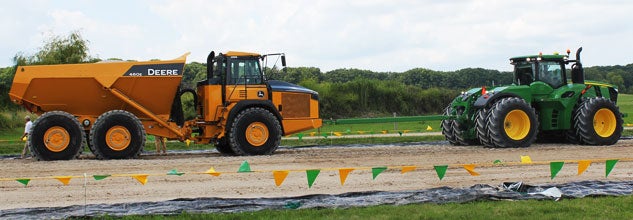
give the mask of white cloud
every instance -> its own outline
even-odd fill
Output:
[[[390,1],[386,0],[338,1],[315,0],[225,1],[186,0],[182,1],[133,1],[122,7],[118,4],[107,4],[100,2],[69,1],[54,5],[45,1],[36,7],[26,7],[31,4],[18,5],[19,11],[26,11],[27,16],[0,17],[0,27],[20,30],[20,37],[1,35],[0,40],[26,48],[33,48],[42,38],[40,32],[51,31],[56,34],[64,34],[69,30],[81,29],[90,44],[91,52],[103,58],[115,57],[142,60],[156,58],[167,59],[176,57],[187,51],[191,51],[190,61],[204,62],[209,51],[223,52],[229,50],[238,50],[264,53],[273,52],[286,52],[290,66],[315,66],[325,71],[340,68],[358,68],[379,71],[403,71],[418,67],[440,70],[453,70],[468,67],[479,67],[509,70],[508,58],[512,56],[555,51],[562,52],[568,48],[585,47],[584,60],[586,64],[595,65],[627,64],[633,62],[628,52],[633,50],[633,30],[631,26],[633,3],[626,1],[512,1],[493,0],[489,1]],[[29,30],[25,26],[38,31]]]

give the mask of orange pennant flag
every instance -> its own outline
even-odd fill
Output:
[[[210,168],[210,169],[205,172],[205,174],[207,174],[215,176],[219,176],[221,173],[215,171],[213,167]]]
[[[349,168],[345,168],[347,169],[339,169],[340,181],[342,186],[343,186],[349,173],[353,171],[355,169]]]
[[[137,180],[137,181],[143,185],[145,185],[147,183],[147,179],[148,175],[146,174],[140,174],[138,175],[133,175],[132,177]]]
[[[418,167],[414,166],[403,166],[401,172],[401,174],[403,174],[414,170]]]
[[[580,160],[582,161],[578,161],[578,174],[576,175],[580,175],[590,166],[591,162],[590,160]]]
[[[282,171],[273,171],[273,175],[275,180],[276,187],[277,185],[278,187],[283,183],[289,172],[290,171],[284,170]]]
[[[468,171],[471,176],[479,176],[480,174],[478,172],[474,171],[475,167],[475,164],[470,164],[466,165],[463,165],[463,168],[467,171]]]
[[[60,176],[56,177],[53,177],[58,180],[62,183],[64,184],[62,185],[68,185],[70,181],[70,179],[73,177],[69,176]]]

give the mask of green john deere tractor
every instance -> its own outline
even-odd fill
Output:
[[[527,147],[537,140],[550,139],[565,140],[570,143],[592,145],[613,145],[619,140],[623,129],[622,115],[616,105],[618,93],[617,87],[610,84],[584,80],[584,72],[580,59],[581,47],[576,51],[576,60],[569,60],[569,49],[566,55],[535,55],[515,57],[510,59],[514,69],[514,81],[511,85],[488,88],[484,87],[471,89],[458,95],[445,110],[445,118],[441,124],[443,134],[452,145],[466,145],[481,144],[487,147],[499,148],[518,147]],[[566,65],[571,64],[571,71],[567,72]]]

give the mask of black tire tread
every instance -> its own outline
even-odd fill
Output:
[[[268,155],[273,153],[279,146],[281,139],[282,132],[280,123],[274,115],[269,111],[260,107],[251,107],[245,109],[238,113],[232,121],[231,126],[227,130],[229,145],[235,154],[239,156],[256,155]],[[268,127],[270,136],[268,138],[272,138],[273,142],[264,146],[259,146],[263,150],[256,152],[249,152],[242,147],[248,147],[240,145],[240,138],[245,138],[243,131],[240,131],[240,123],[251,118],[256,118],[261,117],[261,121],[268,120],[273,124],[273,127]]]
[[[89,136],[90,143],[89,145],[90,149],[97,159],[131,159],[138,158],[142,151],[145,144],[146,134],[144,127],[138,118],[133,114],[127,111],[121,110],[111,110],[99,116],[93,125],[90,130],[90,138]],[[128,155],[121,157],[112,157],[109,155],[107,155],[100,149],[96,139],[95,140],[95,135],[97,135],[96,129],[97,129],[99,123],[103,123],[103,122],[114,115],[122,115],[130,118],[133,122],[139,129],[138,134],[141,138],[140,147],[135,151]],[[134,133],[131,130],[130,133]]]
[[[71,152],[70,156],[61,158],[52,158],[52,155],[46,155],[46,151],[41,151],[31,143],[33,141],[30,136],[28,142],[28,147],[34,156],[38,160],[46,160],[44,161],[53,160],[68,160],[78,158],[82,152],[84,147],[85,133],[78,120],[74,116],[69,113],[62,111],[50,111],[41,115],[33,124],[29,132],[29,136],[32,135],[35,129],[39,129],[39,124],[51,117],[63,117],[67,119],[73,123],[79,130],[81,136],[80,143],[75,152]]]
[[[534,109],[521,98],[513,97],[507,97],[509,98],[504,98],[495,103],[493,108],[489,111],[488,132],[493,147],[501,148],[520,147],[529,147],[536,139],[538,132],[539,123]],[[516,141],[512,140],[505,134],[504,129],[505,113],[515,109],[519,109],[523,108],[524,112],[532,119],[531,130],[523,140]]]

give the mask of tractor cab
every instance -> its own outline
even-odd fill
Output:
[[[550,86],[555,89],[560,87],[566,84],[566,76],[565,65],[567,61],[567,56],[555,54],[553,55],[544,55],[540,54],[538,55],[524,56],[511,58],[512,63],[514,66],[514,83],[517,85],[529,85],[535,82],[539,81],[549,85]]]

